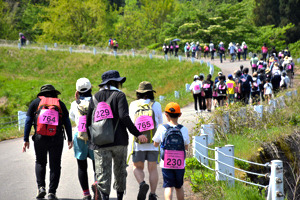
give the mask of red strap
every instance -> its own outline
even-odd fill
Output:
[[[53,105],[57,106],[59,108],[59,112],[62,113],[62,111],[59,103],[59,99],[57,98],[53,98],[49,97],[39,96],[39,97],[41,100],[37,109],[38,110],[41,106],[46,105],[50,106]]]

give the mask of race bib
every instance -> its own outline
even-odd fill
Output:
[[[200,86],[199,85],[195,85],[194,88],[195,91],[199,91],[200,90]]]
[[[80,132],[86,132],[86,115],[82,116],[79,117],[78,130]]]
[[[113,114],[111,109],[109,105],[105,102],[99,102],[97,106],[96,112],[95,113],[94,120],[95,122],[100,121],[104,119],[111,118],[113,118]]]
[[[142,132],[154,129],[154,124],[153,120],[151,116],[143,115],[141,116],[140,116],[136,119],[135,124],[136,128],[141,132]]]
[[[210,88],[210,84],[204,84],[203,88],[208,89],[206,88]]]
[[[222,90],[226,89],[225,88],[225,85],[221,86],[223,85],[219,85],[219,89]]]
[[[229,88],[233,88],[233,83],[227,83],[227,87]]]
[[[45,124],[58,126],[59,116],[59,112],[55,110],[49,109],[42,109],[39,116],[39,123],[41,124]]]
[[[252,68],[256,68],[258,66],[256,64],[252,64]]]
[[[173,169],[184,169],[184,151],[169,150],[165,150],[164,159],[164,168]]]

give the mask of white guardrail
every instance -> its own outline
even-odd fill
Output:
[[[215,149],[207,147],[214,142],[214,124],[205,124],[201,126],[200,132],[200,136],[193,136],[193,155],[201,164],[203,166],[210,170],[216,172],[216,181],[227,181],[229,186],[234,186],[235,181],[239,181],[245,183],[268,189],[268,193],[267,200],[284,200],[283,181],[283,164],[281,160],[273,160],[269,163],[262,164],[249,161],[236,157],[234,157],[234,145],[226,145],[223,147],[215,147]],[[285,107],[285,97],[281,96],[276,99],[271,100],[268,106],[264,107],[263,105],[255,106],[253,107],[256,112],[260,118],[262,118],[264,110],[272,113],[276,109]],[[254,165],[257,165],[263,167],[271,167],[271,171],[270,175],[257,173],[244,170],[238,168],[234,166],[234,160],[238,160],[244,162]],[[235,170],[241,171],[248,174],[270,178],[269,185],[263,185],[239,179],[235,177]],[[229,121],[228,112],[223,115],[224,124],[222,128],[225,133],[229,133]],[[297,90],[286,92],[286,98],[291,99],[292,95],[297,96]],[[245,108],[241,108],[239,114],[242,117],[246,117],[246,112]],[[215,158],[208,157],[208,150],[215,151]],[[215,169],[212,169],[209,165],[209,161],[215,162]]]

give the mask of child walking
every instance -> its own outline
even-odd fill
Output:
[[[163,179],[163,186],[165,190],[164,194],[165,200],[172,200],[173,188],[175,188],[176,194],[178,200],[184,200],[184,191],[182,186],[184,177],[185,169],[185,152],[188,148],[189,140],[188,129],[182,125],[178,124],[178,119],[181,115],[180,107],[177,103],[171,102],[165,108],[165,113],[168,123],[163,125],[159,126],[155,135],[153,138],[154,146],[157,147],[161,144],[161,160],[160,165],[162,169]]]
[[[264,90],[265,98],[267,101],[268,103],[272,97],[272,91],[273,87],[271,83],[270,82],[270,78],[268,78],[267,77],[266,82],[264,86]]]

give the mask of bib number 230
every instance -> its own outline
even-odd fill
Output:
[[[165,150],[164,159],[164,168],[173,169],[184,169],[184,151],[169,150]]]

